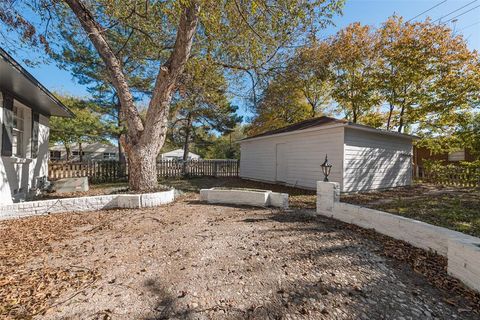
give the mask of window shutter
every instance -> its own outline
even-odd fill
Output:
[[[39,146],[39,114],[35,112],[33,113],[32,114],[32,131],[31,152],[31,157],[33,158],[37,158],[38,154]]]
[[[2,148],[1,152],[2,156],[12,156],[12,139],[13,117],[14,117],[13,112],[13,98],[11,95],[3,93],[3,113],[2,136]]]

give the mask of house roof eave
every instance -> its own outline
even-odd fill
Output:
[[[0,78],[0,89],[11,94],[23,104],[44,115],[49,116],[70,117],[74,117],[74,114],[34,77],[5,51],[0,48],[0,74],[3,74]]]

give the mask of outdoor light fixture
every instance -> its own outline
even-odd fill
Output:
[[[332,166],[333,165],[328,162],[328,154],[326,154],[325,160],[323,164],[321,164],[322,171],[324,175],[324,182],[329,182],[328,177],[331,171]]]

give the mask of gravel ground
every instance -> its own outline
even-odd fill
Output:
[[[414,272],[410,266],[382,255],[382,247],[379,241],[370,239],[343,224],[321,217],[313,217],[310,212],[298,210],[283,212],[267,209],[208,205],[198,201],[195,196],[189,196],[167,206],[142,210],[118,210],[79,214],[59,214],[35,219],[43,222],[36,238],[48,237],[49,225],[63,226],[68,233],[44,242],[48,250],[33,253],[24,259],[21,269],[34,270],[41,268],[72,268],[89,271],[92,276],[82,285],[64,289],[56,296],[49,295],[51,308],[35,317],[41,319],[478,319],[479,315],[464,303],[465,299],[430,285],[424,277]],[[24,221],[3,221],[0,226],[24,234],[29,232]],[[0,239],[11,250],[15,250],[15,244],[10,243],[0,235]]]

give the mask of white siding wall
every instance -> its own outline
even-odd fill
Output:
[[[363,131],[357,129],[345,128],[344,184],[342,191],[346,192],[361,191],[410,185],[412,180],[411,176],[412,172],[411,156],[412,152],[412,143],[411,139],[392,136]]]
[[[0,156],[0,204],[5,204],[12,203],[12,197],[19,199],[26,197],[28,192],[35,182],[35,178],[48,175],[48,153],[49,125],[49,119],[41,114],[39,118],[39,146],[37,158],[31,158],[31,118],[32,116],[31,109],[24,106],[15,100],[13,104],[24,107],[24,123],[23,148],[25,157],[23,158]],[[3,108],[0,107],[0,149],[1,147],[2,131],[1,126],[3,122]]]
[[[316,181],[323,180],[323,176],[320,165],[324,162],[325,154],[328,154],[329,160],[333,165],[330,180],[342,184],[343,160],[343,140],[344,130],[342,127],[326,128],[310,132],[300,131],[288,135],[280,136],[272,136],[250,141],[245,141],[241,143],[241,152],[240,175],[243,178],[271,182],[276,182],[276,145],[284,142],[287,146],[287,150],[285,155],[287,164],[286,184],[309,189],[316,189]]]

